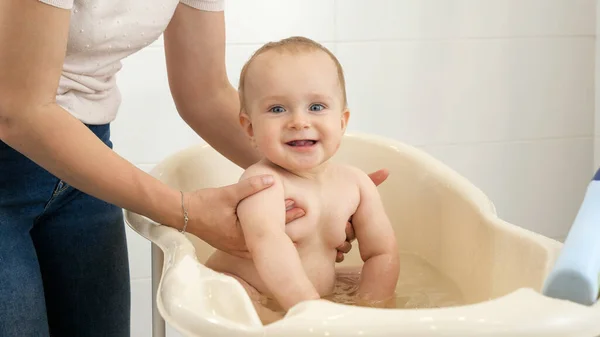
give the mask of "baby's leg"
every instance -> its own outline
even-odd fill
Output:
[[[251,300],[258,315],[263,325],[266,325],[282,319],[284,315],[281,313],[276,312],[270,309],[265,306],[267,301],[266,296],[262,294],[255,288],[247,282],[241,278],[235,275],[228,273],[223,273],[234,278],[242,284]]]

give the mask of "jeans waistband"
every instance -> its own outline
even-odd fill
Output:
[[[83,124],[87,127],[102,141],[110,147],[112,148],[112,144],[110,141],[110,124],[93,125]],[[0,141],[0,151],[4,151],[9,150],[16,151],[2,141]],[[2,157],[0,154],[0,160]]]

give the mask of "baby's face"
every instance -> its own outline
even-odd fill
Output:
[[[242,114],[242,123],[248,133],[254,140],[258,148],[268,160],[288,170],[297,171],[311,170],[330,158],[338,149],[347,124],[349,113],[345,106],[336,66],[329,56],[324,51],[305,51],[296,53],[269,51],[258,56],[248,68],[245,89],[246,114]]]

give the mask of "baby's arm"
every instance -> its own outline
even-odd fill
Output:
[[[260,277],[282,307],[287,310],[301,301],[321,298],[306,274],[294,244],[285,232],[285,205],[283,184],[277,174],[268,168],[258,165],[253,165],[243,174],[241,180],[255,175],[266,174],[272,174],[275,181],[274,185],[263,191],[245,199],[238,205],[237,212],[246,242],[247,246]]]
[[[358,243],[361,257],[364,262],[358,292],[358,297],[369,302],[386,300],[393,296],[399,274],[399,255],[394,231],[387,215],[376,187],[369,177],[361,171],[357,170],[360,192],[360,204],[352,218],[352,222]]]

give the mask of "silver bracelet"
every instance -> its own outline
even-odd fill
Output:
[[[186,209],[185,210],[184,199],[184,195],[183,191],[180,191],[181,195],[181,201],[183,213],[184,221],[184,225],[182,230],[180,230],[180,233],[185,233],[188,223],[189,218],[188,217],[188,213]]]

